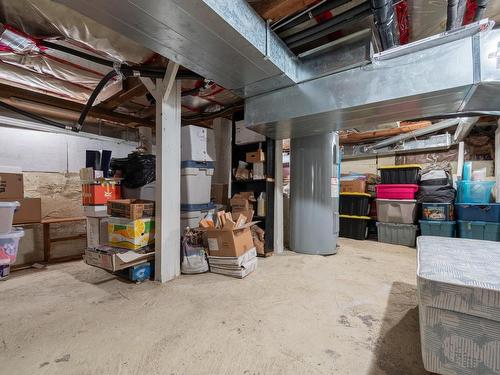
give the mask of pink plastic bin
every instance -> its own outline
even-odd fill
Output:
[[[412,184],[380,184],[376,186],[376,190],[377,198],[382,199],[415,199],[415,195],[418,190],[418,185]]]

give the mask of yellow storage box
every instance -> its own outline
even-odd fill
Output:
[[[109,218],[108,231],[109,245],[112,246],[133,250],[137,250],[154,242],[155,234],[155,222],[153,218],[145,218],[133,220],[124,218],[111,217]]]

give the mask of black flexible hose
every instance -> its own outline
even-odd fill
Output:
[[[41,116],[25,111],[14,106],[8,104],[4,102],[0,101],[0,107],[19,114],[39,122],[49,125],[57,127],[62,129],[73,130],[71,126],[51,120]]]
[[[76,128],[72,128],[78,133],[82,128],[86,117],[88,113],[92,107],[95,100],[107,83],[112,79],[117,76],[118,73],[114,70],[112,70],[105,75],[98,84],[95,88],[88,100],[84,108],[81,113],[77,123]]]

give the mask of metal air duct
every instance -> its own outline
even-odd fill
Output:
[[[297,85],[247,99],[245,105],[245,122],[253,130],[273,138],[280,139],[327,133],[340,129],[371,127],[387,122],[444,116],[464,117],[472,113],[500,115],[500,72],[497,61],[500,51],[500,30],[489,30],[487,20],[479,23],[387,51],[373,57],[371,64],[301,83]]]

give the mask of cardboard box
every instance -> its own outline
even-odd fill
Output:
[[[101,183],[89,184],[82,184],[82,205],[106,205],[108,200],[114,200],[121,199],[121,188],[119,184],[120,183],[108,181],[105,181]]]
[[[247,152],[246,155],[246,162],[249,163],[253,163],[264,162],[265,160],[265,155],[262,149],[258,149],[257,151],[251,152]]]
[[[252,272],[256,270],[257,268],[258,261],[256,256],[240,266],[210,266],[210,272],[225,275],[242,279]]]
[[[135,199],[121,199],[119,200],[109,200],[107,204],[108,209],[108,213],[110,216],[128,218],[134,220],[147,217],[155,217],[155,202],[151,201]]]
[[[253,191],[249,192],[241,192],[236,194],[231,198],[230,203],[233,213],[240,212],[247,212],[253,209],[253,204],[256,200]]]
[[[212,183],[211,188],[211,201],[217,204],[223,204],[221,205],[229,206],[229,201],[228,184],[214,183]]]
[[[228,257],[212,256],[208,256],[208,261],[210,266],[225,267],[231,267],[229,266],[237,267],[241,267],[245,263],[246,263],[257,256],[256,248],[253,248],[238,257]]]
[[[237,197],[233,197],[230,201],[231,207],[233,212],[238,212],[249,211],[253,207],[249,200],[245,198]]]
[[[20,203],[20,207],[18,207],[14,214],[13,224],[19,224],[40,223],[42,218],[41,203],[41,198],[23,198],[21,199],[15,199]]]
[[[108,218],[91,217],[87,217],[86,223],[87,237],[87,248],[96,248],[100,246],[108,244]]]
[[[0,173],[0,199],[4,199],[19,200],[24,198],[24,194],[23,175],[15,173]]]
[[[136,252],[119,249],[108,246],[100,246],[99,248],[93,249],[86,249],[84,256],[84,259],[87,264],[113,272],[143,263],[154,259],[155,255],[154,251],[152,252],[140,254]]]
[[[134,220],[123,218],[111,217],[107,219],[108,221],[108,242],[111,246],[133,250],[138,250],[153,243],[155,239],[155,218],[143,218]]]
[[[350,192],[365,193],[366,191],[366,181],[364,180],[359,180],[345,181],[341,180],[340,183],[340,188],[341,192]]]
[[[238,257],[254,247],[253,240],[250,228],[256,222],[250,222],[238,228],[228,229],[230,228],[216,229],[207,229],[207,233],[209,252],[209,256],[230,257]]]
[[[89,167],[90,168],[81,168],[79,173],[80,175],[80,180],[85,183],[92,182],[97,179],[102,178],[104,177],[103,171],[95,170],[93,168]]]
[[[109,216],[107,212],[107,205],[99,205],[97,206],[84,206],[84,212],[85,216],[90,217],[98,218],[101,217],[107,217]]]

